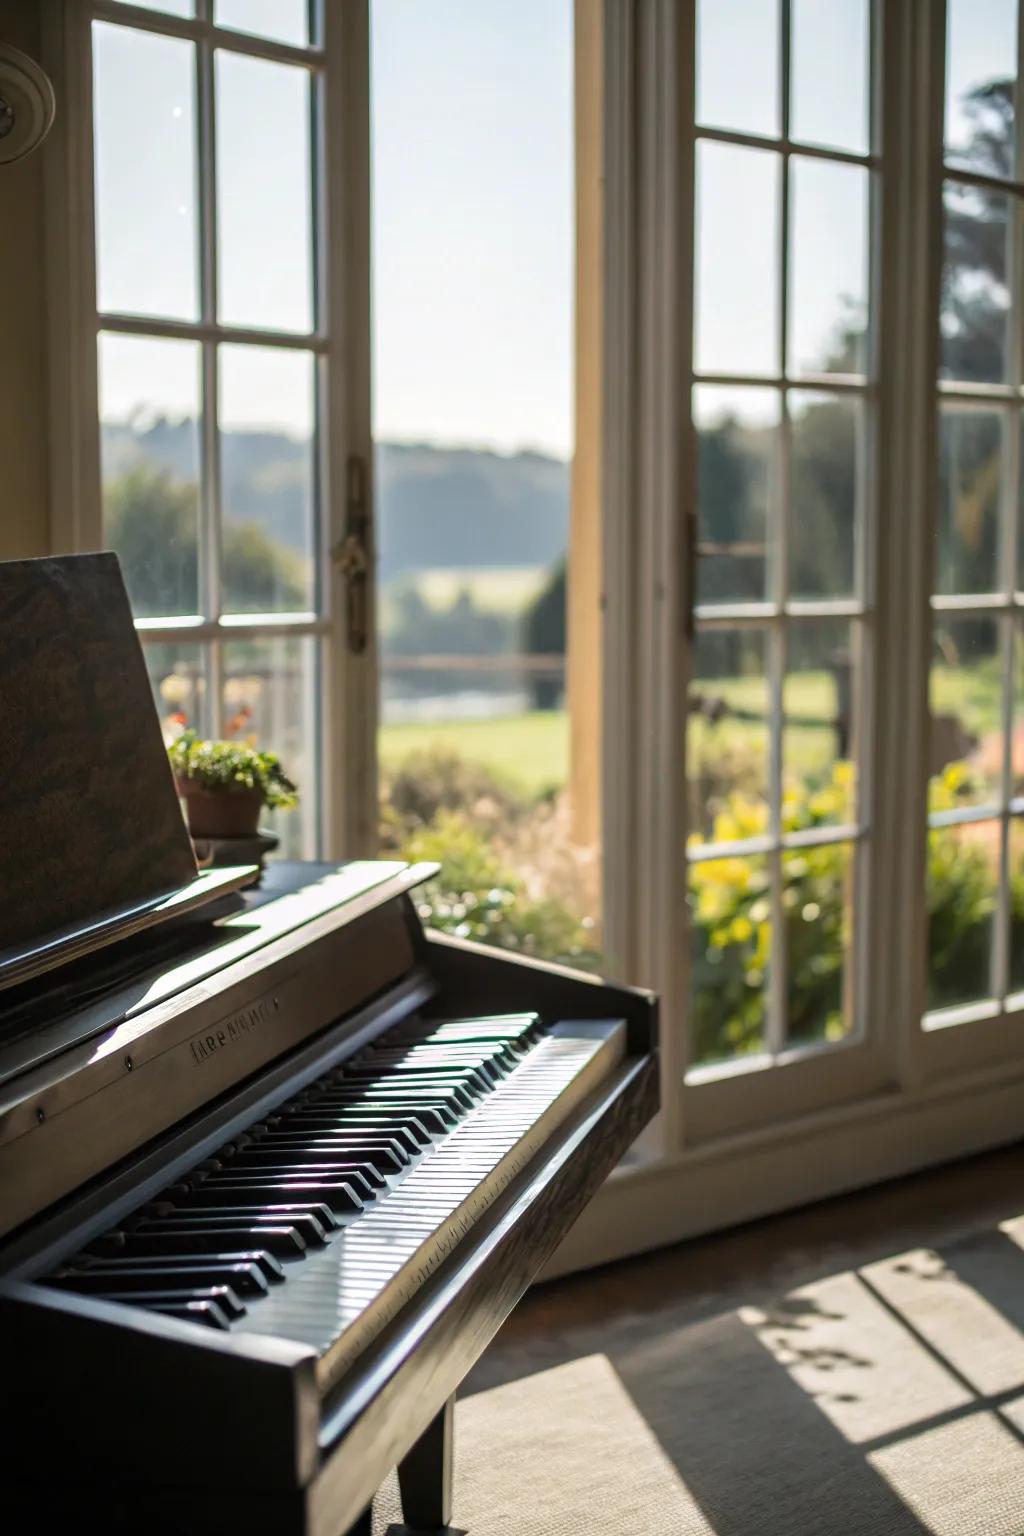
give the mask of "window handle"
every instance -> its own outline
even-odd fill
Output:
[[[365,461],[357,456],[350,456],[347,467],[346,533],[331,549],[330,555],[335,568],[346,583],[346,638],[350,652],[359,656],[366,650],[369,640],[369,574],[370,570],[369,537],[370,523],[366,495]]]

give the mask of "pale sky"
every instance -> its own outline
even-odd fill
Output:
[[[489,444],[505,449],[530,446],[568,455],[571,444],[571,354],[573,281],[572,76],[572,0],[375,0],[373,6],[375,418],[380,436]]]
[[[374,417],[379,438],[489,445],[508,452],[527,445],[564,456],[571,452],[573,261],[571,0],[374,0],[372,77],[374,108]],[[96,29],[99,307],[195,320],[199,293],[194,254],[198,214],[193,162],[194,93],[188,44],[102,23]],[[302,71],[222,54],[217,79],[221,315],[230,322],[302,330],[310,314]],[[169,341],[107,346],[101,375],[105,415],[121,419],[142,404],[142,415],[192,413],[196,401],[197,349]],[[273,359],[256,355],[253,370],[233,369],[230,413],[234,425],[302,431],[308,422],[308,391],[273,388]],[[241,10],[240,0],[220,0],[225,21]],[[286,23],[281,7],[264,7]]]
[[[572,0],[372,0],[374,339],[373,417],[380,438],[571,452],[573,275]],[[96,28],[100,307],[195,319],[197,299],[192,57],[186,43],[100,23]],[[224,55],[217,74],[221,314],[231,322],[303,329],[311,313],[303,71]],[[705,143],[699,157],[697,364],[707,371],[773,374],[778,366],[778,157],[762,151]],[[790,296],[791,360],[820,360],[850,300],[863,300],[866,279],[867,175],[857,168],[804,160],[794,162]],[[813,141],[861,152],[867,147],[867,0],[792,0],[792,132]],[[778,131],[777,0],[699,0],[698,116],[709,125],[770,134]],[[107,348],[102,383],[107,414],[194,412],[198,386],[197,350],[178,343],[125,343]],[[947,95],[950,137],[963,131],[958,100],[976,82],[1013,72],[1017,0],[949,0],[951,55]],[[308,430],[308,379],[257,353],[250,368],[232,368],[228,414],[234,426]],[[294,41],[301,0],[259,0],[264,18]],[[222,20],[256,15],[252,0],[217,0]]]

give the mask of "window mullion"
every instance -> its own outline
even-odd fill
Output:
[[[770,858],[771,955],[765,1035],[765,1047],[773,1057],[784,1049],[787,1035],[788,993],[783,857],[781,850],[784,740],[784,698],[787,663],[787,621],[784,610],[788,594],[790,508],[790,429],[788,388],[782,382],[778,453],[778,494],[771,593],[776,612],[769,639],[769,700],[770,722],[769,825],[774,848]],[[787,149],[781,152],[779,239],[779,333],[777,340],[780,379],[788,378],[789,240],[790,208],[790,158]],[[790,0],[782,0],[780,7],[780,95],[782,142],[788,145],[790,121],[790,69],[791,13]]]
[[[223,607],[221,579],[222,525],[219,416],[219,357],[217,341],[209,337],[202,341],[203,405],[201,444],[202,493],[200,499],[201,533],[200,538],[201,604],[206,620],[219,620]],[[196,43],[199,86],[197,95],[200,204],[200,253],[201,319],[206,326],[216,325],[218,315],[217,278],[216,106],[213,50],[206,35]],[[223,734],[224,658],[221,641],[215,636],[206,646],[207,728],[216,736]],[[200,0],[200,14],[212,10],[212,0]]]
[[[1011,620],[1005,617],[1000,623],[999,652],[1002,675],[1001,715],[1003,728],[1003,753],[1000,818],[999,881],[996,923],[992,954],[992,994],[1001,1004],[1009,992],[1010,962],[1010,873],[1009,806],[1012,794],[1011,751],[1013,716],[1013,633]]]
[[[1007,259],[1009,283],[1009,313],[1008,382],[1014,394],[1014,403],[1002,409],[1001,449],[1005,470],[1001,485],[999,513],[999,588],[1011,610],[1001,621],[1000,650],[1002,669],[1001,713],[1003,737],[1000,844],[1000,871],[997,920],[993,950],[993,994],[1003,1006],[1011,987],[1011,830],[1010,809],[1014,794],[1013,743],[1015,702],[1016,624],[1012,608],[1017,574],[1021,463],[1019,392],[1022,380],[1022,306],[1020,290],[1024,265],[1024,198],[1011,193]],[[1018,181],[1024,164],[1024,113],[1015,112],[1013,175]],[[1017,51],[1017,81],[1024,80],[1024,0],[1018,4]]]
[[[865,978],[866,1026],[877,1035],[895,1080],[912,1089],[922,1077],[920,1021],[925,998],[927,809],[930,721],[928,700],[936,514],[938,315],[942,253],[941,178],[945,5],[931,0],[908,0],[904,5],[885,4],[882,97],[886,161],[880,253],[879,404],[878,420],[879,496],[874,559],[878,598],[873,678],[876,712],[871,764],[875,828],[866,905],[871,963]]]

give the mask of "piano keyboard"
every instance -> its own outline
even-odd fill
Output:
[[[43,1283],[213,1327],[273,1335],[313,1346],[319,1353],[319,1384],[325,1391],[395,1315],[543,1146],[626,1054],[625,1025],[619,1021],[558,1024],[543,1030],[534,1014],[474,1019],[407,1021],[290,1099],[82,1251]]]

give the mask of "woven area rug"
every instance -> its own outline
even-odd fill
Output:
[[[521,1377],[459,1402],[455,1526],[476,1536],[628,1536],[638,1533],[697,1536],[1021,1536],[1024,1530],[1024,1225],[1023,1217],[935,1250],[917,1249],[820,1279],[767,1300],[681,1325],[634,1320],[610,1331],[604,1348],[544,1369],[525,1355]],[[402,1532],[394,1483],[375,1500],[375,1536]]]

